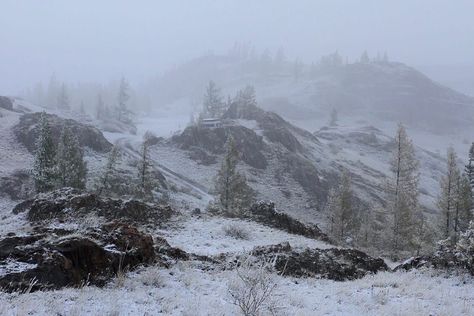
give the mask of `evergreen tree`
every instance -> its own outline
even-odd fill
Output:
[[[332,127],[337,126],[338,117],[338,113],[336,109],[333,109],[331,112],[330,116],[329,125],[330,126]]]
[[[83,152],[76,135],[72,133],[69,127],[64,126],[61,133],[56,156],[56,168],[57,182],[59,187],[71,187],[80,189],[84,189],[86,184],[87,167],[83,157]]]
[[[118,93],[118,106],[116,110],[117,112],[117,119],[122,122],[128,122],[129,118],[128,117],[129,112],[127,108],[127,103],[130,98],[129,91],[130,87],[128,83],[124,77],[122,77],[121,80]]]
[[[36,141],[36,148],[34,160],[33,176],[36,192],[46,192],[55,188],[55,172],[54,168],[55,164],[55,146],[51,136],[50,127],[46,118],[46,113],[42,111],[39,123],[39,130],[38,137]]]
[[[369,55],[368,55],[367,51],[364,51],[362,55],[361,54],[360,62],[363,63],[369,63],[370,61]]]
[[[474,191],[474,143],[472,143],[470,149],[469,148],[468,162],[466,166],[465,167],[465,172],[469,182],[471,186],[471,190]]]
[[[60,109],[66,109],[66,110],[70,108],[69,101],[69,97],[66,85],[63,83],[59,92],[57,103],[57,107]]]
[[[112,182],[114,179],[114,174],[117,174],[116,165],[119,159],[120,151],[118,145],[114,145],[109,154],[106,165],[104,169],[102,174],[98,180],[97,185],[97,193],[99,196],[104,192],[111,192]]]
[[[140,153],[140,159],[138,163],[138,180],[136,192],[137,196],[142,199],[147,200],[153,200],[153,194],[154,184],[150,175],[151,163],[149,156],[149,143],[146,136],[145,136],[141,146]]]
[[[418,161],[416,160],[414,148],[412,142],[408,137],[402,124],[399,124],[395,139],[395,147],[390,165],[392,176],[389,180],[387,188],[387,193],[388,206],[392,216],[392,240],[393,250],[397,252],[401,250],[408,250],[413,247],[414,227],[415,222],[414,217],[420,211],[418,205],[418,184],[419,180]]]
[[[105,107],[101,93],[100,92],[97,96],[96,113],[96,118],[100,120],[105,118],[106,111]]]
[[[328,207],[327,211],[330,218],[331,227],[330,231],[333,238],[340,243],[344,242],[347,237],[355,237],[356,217],[353,202],[353,195],[351,185],[351,179],[348,171],[343,171],[340,182],[337,189],[330,192],[330,195],[328,199]]]
[[[249,85],[243,89],[238,92],[235,100],[239,105],[244,106],[256,106],[257,104],[255,88],[253,86]]]
[[[458,189],[460,181],[460,172],[456,162],[457,156],[453,148],[449,147],[447,154],[447,168],[446,173],[442,178],[440,182],[441,191],[438,201],[438,206],[441,212],[440,228],[443,238],[454,238],[455,234],[455,216],[458,205],[459,198],[458,195],[459,191]]]
[[[232,136],[229,136],[226,146],[226,151],[216,182],[216,191],[219,197],[220,204],[225,211],[230,212],[237,213],[241,211],[252,203],[254,199],[255,193],[248,185],[244,176],[237,171],[237,166],[239,159],[239,154]]]
[[[212,118],[216,118],[220,117],[223,113],[223,109],[224,105],[222,98],[220,94],[220,90],[212,80],[208,84],[204,98],[203,104],[204,110],[204,115]]]
[[[456,210],[454,220],[454,228],[456,240],[458,239],[460,232],[465,231],[468,227],[469,223],[473,218],[472,213],[473,205],[473,201],[471,188],[470,183],[468,177],[464,174],[459,178],[459,182],[457,186],[457,195]]]

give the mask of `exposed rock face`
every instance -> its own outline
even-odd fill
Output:
[[[14,172],[9,176],[0,178],[0,195],[4,194],[13,200],[18,200],[30,198],[34,193],[34,184],[31,178],[30,173],[24,170],[19,170]]]
[[[35,235],[18,237],[8,237],[0,240],[0,288],[7,291],[23,291],[31,287],[31,291],[50,289],[57,289],[67,286],[78,286],[87,283],[98,286],[102,286],[115,275],[122,268],[132,269],[141,264],[151,263],[155,258],[152,236],[139,232],[136,228],[120,223],[110,223],[97,229],[84,232],[81,236],[64,231],[42,230]]]
[[[76,121],[69,119],[64,119],[52,114],[45,114],[50,125],[52,137],[55,143],[58,142],[62,127],[66,124],[78,138],[81,145],[88,147],[98,152],[106,152],[110,150],[112,146],[98,129],[92,126],[82,124]],[[28,113],[21,116],[20,121],[14,128],[15,137],[32,153],[35,149],[35,143],[38,136],[38,124],[41,114],[42,113]]]
[[[173,137],[173,141],[179,145],[181,149],[191,150],[194,156],[196,155],[196,148],[204,149],[212,154],[223,154],[225,151],[225,144],[229,135],[233,137],[236,145],[241,155],[241,159],[250,166],[260,169],[265,169],[268,163],[263,153],[265,146],[262,137],[256,134],[253,130],[240,126],[234,126],[223,128],[204,128],[197,126],[192,126],[185,129],[182,134]]]
[[[35,222],[45,220],[56,219],[62,221],[69,219],[79,219],[89,214],[94,214],[104,218],[107,221],[118,219],[123,221],[140,224],[152,222],[157,225],[166,221],[174,214],[173,210],[168,206],[164,206],[153,204],[148,204],[135,200],[122,201],[118,199],[102,198],[93,193],[82,193],[77,190],[69,188],[64,188],[45,194],[40,194],[34,199],[19,204],[14,210],[14,212],[24,211],[28,212],[27,216],[30,221]]]
[[[2,108],[8,110],[13,110],[13,103],[11,99],[7,97],[3,96],[0,96],[0,108]]]
[[[251,254],[263,260],[272,260],[275,270],[287,276],[302,277],[318,277],[330,279],[338,281],[352,280],[361,278],[370,273],[375,273],[388,270],[387,266],[381,258],[373,258],[362,252],[354,249],[339,249],[335,248],[329,249],[311,249],[307,248],[303,251],[293,250],[288,243],[271,246],[255,247]]]
[[[303,147],[296,137],[292,133],[299,134],[310,139],[317,140],[315,136],[308,132],[292,125],[275,113],[265,111],[253,105],[248,105],[244,106],[234,103],[230,107],[224,115],[224,118],[233,119],[237,119],[256,120],[261,128],[263,129],[263,133],[271,142],[280,143],[291,152],[302,152],[304,151]]]
[[[325,241],[329,241],[329,239],[316,225],[304,224],[286,214],[277,212],[274,203],[259,202],[251,206],[244,216],[249,218],[255,221],[271,227],[280,229],[292,234],[302,235],[306,237]]]

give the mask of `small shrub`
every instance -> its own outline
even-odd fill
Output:
[[[238,239],[249,240],[250,238],[250,234],[248,230],[243,227],[238,225],[238,224],[233,223],[235,224],[230,224],[224,227],[223,229],[226,236],[232,237]]]
[[[257,264],[251,262],[251,257],[248,257],[236,270],[235,276],[230,281],[228,285],[229,289],[229,292],[233,299],[233,303],[239,307],[243,315],[248,316],[255,316],[260,314],[263,309],[273,310],[273,306],[271,300],[276,287],[276,283],[274,279],[274,275],[271,273],[273,268],[271,264],[268,262]]]

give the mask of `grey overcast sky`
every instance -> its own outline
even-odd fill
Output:
[[[64,81],[106,81],[124,74],[134,80],[140,80],[160,72],[170,66],[207,52],[224,53],[237,41],[250,42],[260,51],[268,47],[274,51],[281,45],[290,58],[299,57],[306,61],[316,60],[322,55],[336,50],[352,59],[358,57],[365,48],[373,55],[378,51],[387,51],[391,59],[414,65],[459,64],[472,63],[474,54],[474,0],[307,0],[173,0],[167,1],[123,0],[0,0],[0,93],[11,94],[40,80],[47,80],[53,72]]]

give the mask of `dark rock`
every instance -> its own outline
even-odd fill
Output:
[[[431,261],[429,257],[421,256],[417,256],[419,257],[412,257],[406,260],[401,264],[395,267],[393,270],[396,271],[402,270],[407,271],[414,269],[417,269],[428,266],[431,266],[430,261]]]
[[[25,170],[17,170],[10,175],[6,176],[0,178],[0,194],[4,194],[13,200],[22,200],[30,198],[34,193],[34,184],[32,179],[30,173]]]
[[[8,110],[13,110],[13,103],[11,99],[5,96],[0,96],[0,108],[2,108]]]
[[[252,220],[274,228],[280,229],[292,234],[302,235],[306,237],[325,241],[329,241],[328,236],[321,231],[316,225],[304,224],[286,214],[277,212],[274,203],[268,202],[259,202],[251,206],[248,211],[245,212],[244,216]]]
[[[370,273],[376,273],[380,271],[387,271],[388,267],[382,259],[370,257],[363,252],[353,249],[339,249],[335,248],[327,249],[311,249],[307,248],[301,251],[292,249],[288,242],[280,245],[257,247],[253,249],[252,255],[262,260],[271,261],[276,271],[283,275],[297,277],[318,277],[330,279],[338,281],[352,280],[361,278]]]
[[[201,214],[201,212],[200,208],[196,208],[192,210],[191,215],[192,215],[196,216]]]
[[[229,136],[233,136],[237,148],[241,156],[242,161],[255,168],[261,169],[265,169],[268,163],[262,152],[265,150],[265,145],[261,136],[258,135],[252,130],[242,126],[233,126],[217,128],[208,128],[197,126],[189,126],[181,134],[173,137],[172,140],[179,145],[180,148],[187,150],[195,151],[195,148],[200,148],[214,154],[223,154],[225,151],[225,144]]]
[[[211,155],[209,154],[204,150],[198,147],[193,147],[189,149],[189,158],[203,165],[209,166],[210,165],[217,163],[217,158],[215,155]]]
[[[139,232],[136,228],[120,223],[110,223],[92,231],[87,231],[80,237],[76,234],[59,237],[47,231],[42,235],[36,235],[20,237],[11,237],[0,240],[0,260],[4,266],[0,262],[0,270],[4,270],[0,275],[0,288],[7,291],[23,291],[32,285],[31,290],[57,289],[67,286],[78,286],[87,283],[98,286],[102,286],[122,269],[132,269],[142,264],[152,263],[155,258],[152,237]]]
[[[67,125],[78,138],[81,145],[88,147],[98,152],[107,152],[112,148],[112,144],[107,141],[100,130],[92,126],[88,125],[82,124],[74,120],[61,118],[56,115],[50,114],[45,114],[50,125],[52,137],[55,143],[58,142],[61,131],[64,125]],[[20,117],[20,121],[13,129],[18,140],[32,153],[35,149],[35,143],[38,136],[38,124],[41,114],[42,113],[28,113]]]
[[[263,129],[263,134],[272,142],[281,144],[291,152],[304,152],[303,147],[294,134],[302,136],[317,141],[317,138],[309,132],[294,126],[275,113],[265,111],[254,105],[241,105],[234,102],[229,108],[223,117],[227,119],[239,119],[254,120],[258,123],[260,128]]]
[[[325,198],[325,194],[327,188],[323,188],[321,183],[319,179],[319,174],[316,168],[313,163],[309,160],[299,155],[291,153],[287,153],[283,158],[283,162],[285,165],[285,169],[301,186],[311,197],[317,197],[317,199],[321,200]]]
[[[122,221],[139,224],[152,223],[159,225],[168,220],[174,213],[171,207],[154,204],[149,204],[135,200],[131,200],[125,201],[118,199],[103,198],[93,193],[83,193],[75,189],[69,188],[64,188],[44,194],[40,194],[34,199],[30,201],[21,203],[13,210],[17,211],[28,209],[27,217],[30,221],[34,222],[54,219],[62,221],[69,219],[79,219],[91,213],[103,217],[107,221],[118,219]]]

